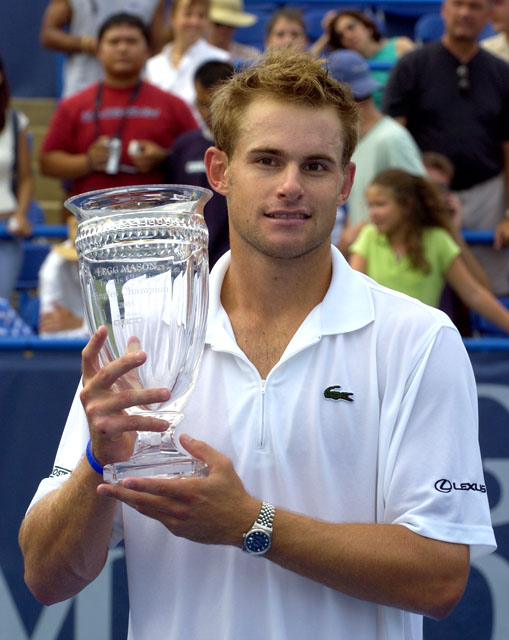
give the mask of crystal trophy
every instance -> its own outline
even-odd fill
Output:
[[[105,482],[116,483],[129,476],[149,477],[202,476],[208,474],[206,465],[179,448],[175,427],[183,417],[182,410],[193,389],[204,344],[208,303],[208,232],[203,216],[203,207],[212,195],[207,189],[182,185],[147,185],[99,190],[81,194],[67,200],[65,205],[79,220],[76,244],[86,319],[91,333],[104,324],[109,333],[98,358],[103,366],[128,352],[142,349],[147,355],[145,364],[120,377],[115,384],[116,389],[168,387],[172,395],[167,402],[129,408],[127,412],[167,419],[171,427],[163,433],[139,431],[131,459],[106,465],[103,473]]]

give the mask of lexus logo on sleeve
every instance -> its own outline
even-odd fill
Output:
[[[436,481],[434,487],[438,492],[447,494],[453,491],[475,491],[483,493],[486,493],[486,486],[483,484],[464,482],[460,483],[452,482],[447,479],[441,479]]]

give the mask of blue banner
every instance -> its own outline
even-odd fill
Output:
[[[46,343],[44,351],[38,348],[38,340],[32,344],[0,346],[0,411],[3,419],[2,442],[0,449],[0,488],[2,511],[0,522],[0,640],[125,640],[127,633],[128,602],[123,547],[112,550],[101,576],[74,598],[50,607],[39,606],[24,584],[22,559],[17,540],[19,526],[40,479],[50,473],[63,425],[80,376],[80,349],[78,344],[70,350],[61,344]],[[463,599],[450,617],[440,623],[425,619],[425,640],[508,640],[509,633],[509,345],[507,340],[493,342],[491,351],[478,350],[480,340],[468,346],[478,385],[480,421],[480,440],[493,522],[498,544],[497,552],[472,563],[471,576]]]

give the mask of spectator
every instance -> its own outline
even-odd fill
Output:
[[[509,311],[502,306],[495,297],[472,276],[461,255],[461,250],[451,237],[451,223],[438,192],[427,179],[412,175],[401,169],[387,169],[377,176],[368,188],[366,194],[372,223],[365,226],[352,246],[350,262],[353,268],[368,275],[382,285],[410,295],[429,305],[437,307],[445,282],[450,285],[467,306],[485,317],[509,334]]]
[[[184,133],[176,140],[168,159],[168,170],[167,181],[174,184],[188,184],[202,187],[211,188],[206,175],[204,156],[206,149],[214,144],[213,136],[211,132],[210,105],[214,91],[217,85],[231,76],[234,71],[233,67],[229,62],[209,61],[200,66],[195,74],[196,106],[204,123],[200,129]],[[205,205],[204,216],[209,232],[209,263],[210,269],[214,265],[218,258],[229,249],[229,238],[226,200],[224,196],[215,191],[210,201]]]
[[[229,61],[231,57],[229,53],[208,43],[205,38],[209,5],[209,0],[174,0],[170,12],[172,39],[159,54],[149,59],[146,69],[146,79],[165,91],[169,91],[183,99],[193,109],[195,102],[194,75],[197,68],[204,62],[211,60]]]
[[[487,289],[491,289],[490,279],[480,264],[472,253],[461,232],[462,226],[462,208],[461,203],[457,195],[449,189],[454,175],[454,167],[447,157],[442,154],[434,152],[426,152],[421,155],[428,179],[436,186],[442,198],[443,204],[451,223],[449,228],[454,240],[460,247],[464,261],[474,277]]]
[[[10,301],[22,265],[23,249],[21,238],[31,235],[31,226],[27,216],[33,192],[33,182],[31,170],[31,156],[27,133],[28,119],[24,114],[9,107],[10,93],[8,81],[3,63],[0,58],[0,229],[7,233],[7,237],[0,237],[0,298]]]
[[[422,158],[428,179],[436,186],[442,199],[443,205],[450,218],[450,231],[453,238],[460,248],[462,257],[467,267],[471,273],[485,289],[491,290],[490,279],[470,249],[461,232],[462,224],[462,208],[458,196],[449,189],[454,173],[454,167],[447,157],[442,154],[434,152],[424,152]],[[469,309],[461,300],[450,286],[446,285],[442,294],[440,302],[440,308],[449,314],[463,337],[472,335]]]
[[[159,183],[164,180],[163,163],[175,138],[183,132],[196,128],[196,123],[188,107],[182,100],[141,80],[141,76],[148,54],[148,34],[142,20],[129,14],[115,14],[105,22],[99,32],[98,57],[105,71],[105,80],[63,101],[54,115],[42,147],[41,168],[43,174],[72,181],[71,195],[101,188],[127,185]]]
[[[498,56],[509,63],[509,0],[492,0],[492,5],[490,19],[494,28],[498,33],[480,41],[481,46],[491,53]]]
[[[407,36],[384,38],[375,21],[362,12],[354,9],[346,9],[335,13],[328,13],[324,19],[324,35],[312,45],[311,50],[314,55],[327,55],[331,52],[340,49],[348,49],[358,52],[370,63],[393,63],[415,46]],[[383,93],[390,71],[382,69],[370,71],[380,86],[372,96],[378,108],[382,106]]]
[[[77,227],[77,220],[72,215],[68,220],[68,239],[61,243],[54,246],[42,264],[39,273],[39,286],[38,295],[40,303],[40,310],[38,331],[40,336],[56,338],[81,337],[88,336],[88,332],[84,317],[84,310],[82,298],[78,265],[78,258],[75,246],[75,242]]]
[[[357,139],[357,109],[348,93],[309,55],[285,50],[270,53],[220,86],[211,104],[215,146],[206,151],[207,174],[214,189],[227,196],[232,248],[212,269],[207,337],[195,388],[187,403],[183,424],[194,436],[181,434],[180,445],[208,465],[208,476],[184,479],[130,477],[117,484],[104,484],[100,466],[130,457],[138,429],[157,433],[168,427],[166,421],[124,411],[132,406],[169,400],[168,388],[112,391],[112,384],[144,363],[147,355],[136,350],[103,367],[97,361],[108,331],[101,326],[83,352],[83,381],[72,405],[55,463],[63,472],[43,479],[22,523],[19,538],[25,561],[25,580],[36,597],[47,605],[74,596],[98,576],[110,548],[124,539],[130,599],[129,638],[258,640],[261,635],[283,639],[335,638],[408,640],[422,638],[422,614],[442,618],[454,608],[466,586],[470,558],[495,550],[477,435],[477,393],[468,356],[458,334],[445,315],[380,286],[352,270],[329,241],[337,204],[346,199],[355,172],[349,157]],[[477,490],[441,492],[445,478],[472,483]]]
[[[391,74],[385,96],[385,111],[406,125],[422,151],[435,151],[446,155],[454,165],[455,171],[451,186],[458,193],[463,209],[463,224],[466,229],[495,229],[496,247],[473,247],[472,250],[490,277],[493,292],[498,296],[508,295],[509,291],[509,258],[506,252],[497,249],[504,244],[509,245],[509,219],[505,219],[505,211],[509,209],[509,64],[480,48],[477,39],[489,16],[491,0],[444,0],[442,10],[445,26],[445,33],[440,41],[428,43],[404,56],[398,63]]]
[[[210,24],[208,30],[208,42],[213,45],[226,51],[230,54],[231,59],[237,62],[253,59],[260,55],[261,51],[254,47],[234,41],[234,36],[236,28],[248,27],[256,23],[258,19],[256,15],[244,12],[244,8],[242,0],[211,0],[209,15]]]
[[[5,298],[0,298],[0,338],[26,338],[34,335],[33,331],[10,305],[10,304]]]
[[[347,224],[342,234],[339,246],[342,252],[346,254],[350,245],[369,216],[369,213],[365,198],[365,190],[375,176],[384,169],[392,167],[404,168],[417,175],[424,175],[425,171],[419,150],[412,137],[404,127],[391,118],[383,114],[377,107],[372,96],[380,86],[372,76],[364,58],[358,52],[343,50],[332,52],[327,61],[329,72],[337,81],[346,83],[350,86],[359,109],[360,139],[351,159],[356,164],[356,177],[346,205],[347,209]]]
[[[267,25],[267,33],[265,43],[266,48],[277,49],[283,47],[292,47],[300,51],[306,51],[308,46],[308,39],[306,33],[306,24],[303,16],[300,10],[288,7],[285,7],[275,11],[272,15]]]
[[[101,80],[103,76],[103,68],[96,56],[98,43],[97,36],[99,28],[108,17],[123,11],[136,15],[148,25],[150,36],[150,49],[152,54],[157,53],[163,45],[163,32],[165,0],[95,0],[90,2],[82,0],[50,0],[44,13],[41,28],[40,39],[43,46],[67,54],[63,73],[62,96],[67,97]]]

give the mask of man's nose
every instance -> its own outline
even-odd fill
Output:
[[[296,200],[303,196],[302,176],[299,167],[292,165],[288,165],[282,173],[281,182],[278,191],[278,196],[284,198],[292,200]]]

